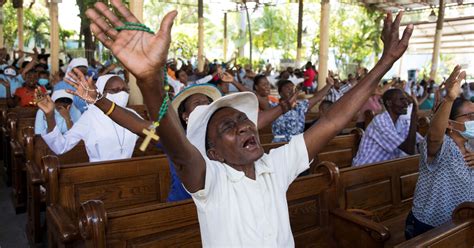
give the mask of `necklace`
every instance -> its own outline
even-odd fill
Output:
[[[116,136],[120,147],[120,154],[123,155],[124,146],[125,132],[125,128],[122,127],[123,134],[122,139],[122,141],[120,141],[120,136],[119,138],[118,132],[116,126],[116,125],[112,120],[112,125],[113,125]]]

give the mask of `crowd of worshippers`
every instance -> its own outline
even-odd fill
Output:
[[[231,61],[223,63],[206,61],[204,68],[201,72],[189,60],[160,58],[149,63],[159,65],[166,64],[161,86],[139,82],[146,103],[165,104],[169,96],[169,111],[177,112],[177,125],[155,125],[155,122],[142,119],[135,111],[127,107],[129,97],[128,74],[133,74],[140,79],[147,80],[131,63],[145,59],[133,53],[125,53],[130,58],[116,57],[120,64],[108,62],[103,64],[83,58],[69,58],[67,65],[61,65],[61,70],[53,75],[49,73],[48,56],[44,50],[30,52],[16,51],[11,54],[4,49],[0,50],[0,97],[6,98],[9,107],[39,106],[34,129],[57,155],[65,153],[84,140],[90,162],[131,158],[138,137],[145,128],[155,128],[162,137],[157,145],[167,152],[172,178],[168,201],[176,201],[193,198],[198,208],[203,243],[209,245],[231,242],[236,245],[251,244],[254,238],[244,241],[229,235],[243,232],[236,223],[226,224],[228,214],[239,213],[245,223],[253,223],[259,220],[245,212],[255,208],[253,202],[263,202],[276,207],[265,217],[277,230],[279,237],[274,241],[277,246],[291,246],[292,240],[284,195],[289,185],[298,175],[306,170],[319,149],[342,130],[348,122],[353,121],[360,127],[366,127],[357,154],[353,159],[353,167],[421,153],[420,176],[416,189],[413,209],[407,220],[407,237],[413,237],[447,221],[455,206],[464,201],[474,201],[474,151],[468,141],[474,138],[474,107],[470,84],[460,85],[466,74],[457,67],[446,81],[436,83],[432,80],[405,81],[395,78],[385,81],[381,80],[393,64],[404,52],[403,41],[409,39],[411,32],[409,27],[401,40],[396,36],[397,47],[385,39],[389,55],[383,55],[380,63],[371,71],[361,68],[343,79],[337,74],[330,71],[323,87],[317,85],[319,73],[311,62],[300,68],[282,68],[278,71],[268,65],[256,72],[248,65],[241,66]],[[272,126],[273,142],[289,142],[286,146],[265,155],[259,143],[257,129]],[[417,113],[423,110],[433,110],[432,123],[425,139],[417,133]],[[246,181],[235,181],[243,176],[265,183],[272,195],[263,197],[257,186]],[[249,136],[233,147],[225,139],[236,129]],[[100,15],[109,17],[115,15],[101,8],[88,11],[88,17]],[[307,126],[305,116],[314,109],[319,113],[319,119]],[[166,109],[158,120],[166,124],[174,123],[174,115],[166,114]],[[368,109],[376,114],[369,125],[364,125],[364,113]],[[229,209],[219,209],[223,202],[239,202],[243,207],[234,206]],[[107,41],[98,35],[98,39],[108,46],[119,36]],[[225,228],[228,234],[217,237],[219,228]],[[393,25],[399,25],[390,15],[385,21]],[[163,22],[170,30],[170,13]],[[159,68],[142,68],[155,71],[156,76],[163,71]],[[187,159],[194,161],[191,169],[185,166]],[[149,110],[158,109],[162,112],[160,106],[147,105]],[[105,24],[100,22],[95,28],[103,28]],[[242,195],[237,191],[246,191],[247,195]],[[280,176],[273,176],[273,171],[278,172]],[[241,163],[253,165],[245,167]],[[124,6],[121,11],[128,11]]]

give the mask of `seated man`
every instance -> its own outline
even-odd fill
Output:
[[[64,90],[58,90],[54,91],[51,98],[54,103],[55,107],[54,112],[54,116],[57,126],[62,134],[70,130],[74,123],[78,121],[81,115],[80,111],[75,108],[73,104],[73,95],[68,93]],[[35,120],[35,134],[46,134],[48,127],[46,117],[42,109],[38,109]]]
[[[386,18],[383,33],[384,49],[382,57],[373,70],[331,108],[326,116],[304,133],[294,137],[289,144],[272,150],[269,154],[265,154],[258,138],[257,124],[258,116],[258,99],[253,93],[245,92],[225,96],[208,105],[196,107],[189,117],[187,130],[185,134],[174,108],[168,108],[168,112],[159,111],[166,108],[168,103],[167,91],[169,87],[164,81],[164,68],[171,39],[171,27],[177,12],[171,12],[165,16],[158,33],[133,30],[131,26],[125,26],[126,32],[119,32],[111,27],[124,26],[119,18],[102,2],[97,2],[94,9],[88,9],[86,13],[91,20],[91,28],[99,40],[110,49],[120,62],[136,77],[151,119],[160,121],[149,129],[149,133],[158,131],[160,140],[174,164],[177,173],[196,204],[203,247],[295,247],[290,225],[286,193],[290,185],[299,173],[309,168],[309,163],[338,132],[342,130],[374,90],[382,77],[402,55],[407,47],[414,26],[409,24],[401,40],[398,33],[401,15],[393,22],[390,12]],[[139,22],[121,1],[115,0],[111,2],[127,22]],[[110,116],[115,116],[120,124],[126,124],[125,113],[119,109],[111,112]],[[95,102],[96,98],[90,97],[89,102]],[[140,132],[144,129],[136,128]]]
[[[408,155],[413,155],[416,151],[415,147],[417,142],[422,141],[422,136],[416,132],[417,124],[417,107],[415,101],[410,119],[400,118],[400,116],[406,114],[409,103],[409,99],[403,91],[399,89],[390,89],[384,93],[382,98],[386,111],[376,116],[368,126],[362,138],[357,155],[353,160],[353,166],[357,166],[398,158]]]

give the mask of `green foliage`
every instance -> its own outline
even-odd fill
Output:
[[[24,8],[24,40],[27,45],[31,40],[37,45],[44,45],[49,44],[49,35],[48,31],[49,27],[49,20],[47,16],[44,12],[38,10],[34,10],[29,8]],[[8,3],[3,6],[4,18],[4,45],[9,48],[14,47],[15,42],[18,36],[17,13],[16,9],[14,9],[11,3]]]
[[[374,55],[376,59],[382,48],[382,43],[380,39],[381,29],[381,21],[383,17],[383,13],[358,7],[347,8],[343,6],[338,8],[336,14],[331,16],[330,45],[334,50],[337,66],[343,74],[352,73],[346,71],[348,65],[355,64],[362,66],[369,66],[374,61],[369,59]]]

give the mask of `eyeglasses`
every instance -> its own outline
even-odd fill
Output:
[[[467,116],[470,120],[474,120],[474,112],[469,113],[460,115],[459,115],[455,117],[453,118],[455,119],[460,117],[464,117]]]

